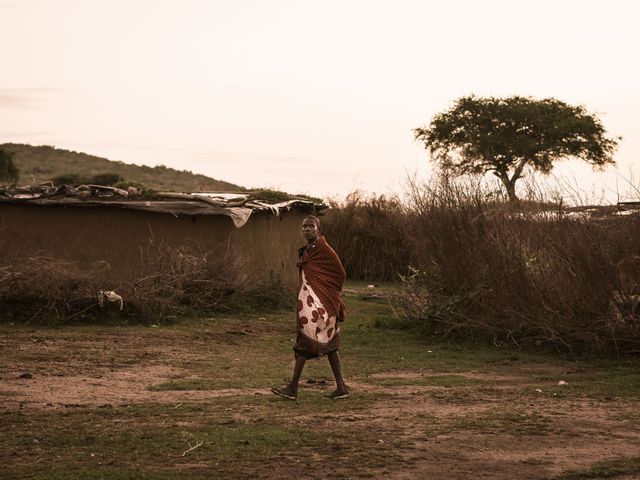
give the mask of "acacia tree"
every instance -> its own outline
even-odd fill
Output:
[[[0,148],[0,182],[4,181],[15,182],[19,179],[19,173],[13,162],[13,154],[10,152]]]
[[[415,139],[423,141],[433,160],[444,169],[457,176],[467,174],[482,175],[490,172],[501,181],[511,201],[517,200],[515,185],[527,166],[545,174],[551,173],[555,161],[566,158],[579,158],[599,168],[614,163],[612,156],[620,137],[608,138],[600,120],[580,106],[573,106],[553,98],[538,100],[528,97],[515,96],[506,98],[478,97],[472,95],[458,99],[451,109],[436,115],[427,127],[414,129]]]

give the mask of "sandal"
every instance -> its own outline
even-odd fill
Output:
[[[351,392],[347,391],[339,391],[337,390],[329,394],[325,395],[324,396],[324,397],[332,400],[344,399],[349,397]]]
[[[294,401],[297,399],[297,395],[295,394],[288,393],[285,389],[280,389],[273,387],[275,388],[271,388],[271,392],[278,396],[279,396],[286,399]]]

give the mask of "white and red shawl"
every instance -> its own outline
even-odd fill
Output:
[[[324,237],[320,237],[316,242],[301,248],[299,252],[300,289],[298,294],[297,309],[297,337],[294,349],[297,353],[302,354],[309,358],[321,356],[339,348],[339,322],[345,321],[346,311],[341,299],[341,294],[346,275],[345,271],[335,251],[329,246]]]

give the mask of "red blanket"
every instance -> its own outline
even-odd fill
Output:
[[[336,316],[338,321],[345,321],[346,311],[341,299],[341,293],[346,276],[345,271],[335,251],[330,247],[322,235],[311,248],[303,247],[299,250],[300,258],[299,267],[304,273],[307,281],[315,292],[331,316]]]

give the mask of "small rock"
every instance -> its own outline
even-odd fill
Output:
[[[568,382],[564,381],[565,380],[560,380],[558,383],[558,385],[568,385]]]
[[[539,393],[542,393],[542,390],[538,388],[536,388],[535,391]]]
[[[28,379],[32,379],[33,377],[31,373],[25,372],[20,375],[19,378]]]

